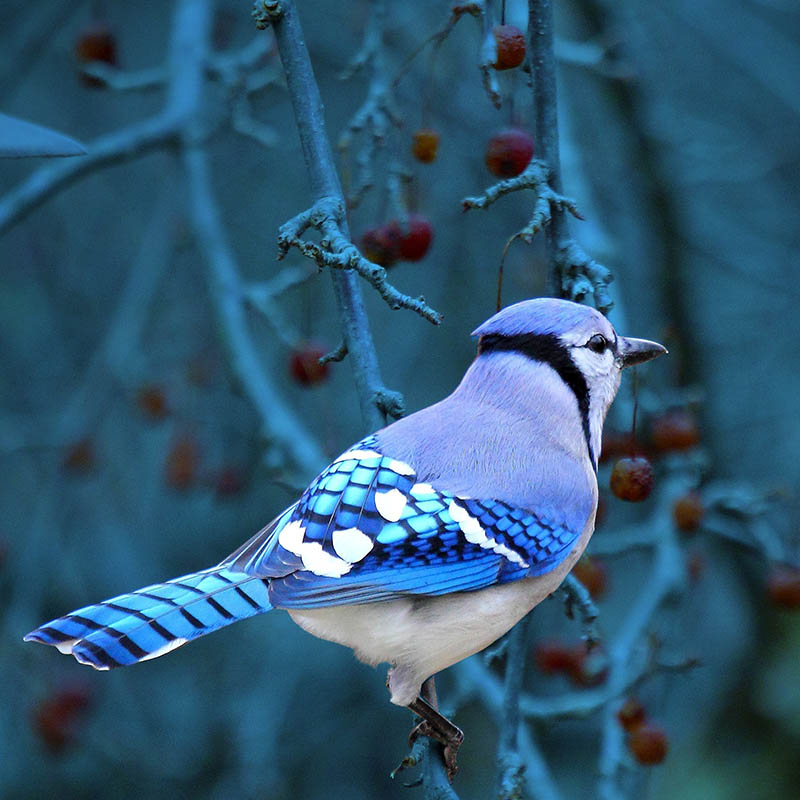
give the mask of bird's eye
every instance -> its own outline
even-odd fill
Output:
[[[605,337],[601,334],[594,334],[589,340],[586,345],[590,350],[601,355],[607,348],[609,343]]]

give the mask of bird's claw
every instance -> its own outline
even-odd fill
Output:
[[[427,721],[422,719],[409,733],[409,745],[412,749],[421,735],[432,739],[442,745],[442,755],[448,779],[451,784],[458,771],[457,754],[464,737],[462,731],[454,726],[452,731],[445,733],[439,730]],[[412,752],[398,767],[395,772],[417,763],[417,759]]]

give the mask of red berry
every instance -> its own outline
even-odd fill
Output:
[[[417,261],[423,258],[430,247],[433,237],[433,229],[429,220],[422,215],[410,214],[407,221],[407,230],[403,231],[399,248],[401,258],[408,261]]]
[[[595,647],[590,651],[585,643],[570,644],[555,640],[537,643],[534,654],[535,661],[540,671],[546,674],[565,673],[574,684],[584,687],[597,686],[606,679],[608,670],[608,657],[600,647]]]
[[[492,66],[498,70],[505,70],[517,67],[524,61],[526,50],[525,37],[520,29],[512,25],[499,25],[494,27],[493,32],[497,49],[497,60]]]
[[[486,164],[491,173],[502,178],[508,178],[516,176],[523,172],[528,165],[533,155],[534,149],[534,139],[528,132],[518,128],[510,128],[501,131],[494,135],[489,141],[486,154]]]
[[[686,533],[692,533],[698,529],[704,516],[705,512],[701,497],[697,492],[691,491],[679,498],[675,503],[673,507],[673,516],[677,529]]]
[[[319,360],[327,351],[318,345],[306,344],[299,347],[291,353],[289,366],[291,376],[299,383],[304,386],[311,386],[321,383],[327,378],[329,367],[327,363],[320,365]]]
[[[773,604],[789,609],[795,609],[800,608],[800,568],[786,565],[778,565],[773,568],[768,578],[768,594]]]
[[[168,415],[169,410],[165,394],[161,387],[154,385],[147,385],[140,388],[137,394],[136,401],[138,406],[142,413],[154,420],[158,420],[162,419]]]
[[[68,447],[62,465],[65,470],[76,473],[87,473],[96,465],[96,458],[92,440],[88,437],[84,437]]]
[[[606,590],[607,586],[607,570],[603,562],[584,554],[578,561],[573,568],[572,573],[586,588],[592,597],[596,599],[602,597]]]
[[[659,451],[683,451],[695,446],[700,442],[700,434],[697,422],[689,409],[676,408],[669,410],[662,415],[653,419],[650,428],[652,445]]]
[[[643,457],[626,457],[618,460],[613,468],[610,480],[610,488],[614,495],[623,500],[631,502],[637,502],[645,500],[652,491],[654,483],[654,473],[653,468],[649,460]]]
[[[168,486],[180,490],[185,490],[191,487],[196,481],[200,457],[200,451],[198,443],[194,437],[185,433],[174,440],[168,453],[165,468],[165,479]]]
[[[362,235],[361,246],[362,252],[367,259],[381,266],[390,267],[400,259],[400,245],[403,234],[397,222],[393,221],[368,230]]]
[[[573,648],[573,664],[567,672],[573,684],[582,687],[595,687],[605,682],[607,678],[609,663],[607,654],[600,646],[596,646],[590,650],[585,642],[581,642]]]
[[[668,751],[668,740],[665,731],[660,726],[645,722],[630,733],[627,744],[634,757],[641,765],[652,765],[660,763],[665,759]]]
[[[438,148],[440,139],[440,135],[436,130],[428,128],[424,128],[417,131],[413,134],[412,152],[415,158],[419,161],[426,164],[435,161],[438,153]]]
[[[242,492],[246,486],[246,479],[242,470],[235,466],[227,466],[220,470],[215,479],[215,489],[217,498],[221,499],[234,496]]]
[[[80,715],[89,705],[91,698],[89,691],[85,688],[76,686],[64,689],[56,692],[41,702],[34,711],[34,728],[49,750],[54,753],[60,752],[74,740],[76,723]]]
[[[634,697],[628,697],[617,713],[617,718],[624,730],[631,733],[645,722],[646,716],[644,707],[638,699]]]
[[[95,21],[80,32],[75,43],[75,55],[80,62],[85,63],[100,61],[112,65],[117,65],[117,52],[116,39],[107,24],[101,21]],[[82,74],[81,79],[87,86],[96,87],[101,87],[105,85],[104,81],[86,74]]]
[[[577,659],[575,647],[557,640],[551,640],[538,643],[535,648],[534,654],[535,662],[540,671],[546,674],[553,674],[561,672],[568,672],[576,668],[576,657]]]

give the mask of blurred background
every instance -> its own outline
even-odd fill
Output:
[[[577,241],[614,273],[612,321],[622,333],[664,341],[672,354],[639,371],[638,440],[631,446],[632,382],[628,375],[608,424],[608,460],[601,470],[604,513],[580,576],[596,597],[604,639],[623,631],[658,570],[652,538],[662,532],[676,543],[681,575],[637,637],[635,654],[655,653],[630,690],[595,703],[581,719],[539,718],[525,723],[561,797],[593,797],[604,750],[617,741],[617,797],[784,798],[800,796],[799,408],[800,6],[789,0],[557,1],[556,18],[563,186],[587,220],[570,222]],[[404,754],[412,717],[388,703],[383,674],[357,663],[348,651],[303,634],[282,611],[245,621],[135,669],[100,674],[21,639],[35,625],[82,605],[218,562],[292,501],[315,472],[292,461],[269,433],[269,404],[257,412],[233,365],[216,283],[193,228],[188,183],[174,143],[167,142],[89,170],[24,213],[14,213],[15,190],[38,170],[59,169],[70,160],[0,160],[0,658],[0,797],[362,798],[420,796],[387,776]],[[506,242],[531,216],[530,196],[515,192],[485,210],[462,211],[461,201],[496,182],[484,159],[489,138],[511,125],[532,130],[532,92],[522,68],[496,73],[503,107],[496,109],[481,86],[481,22],[466,13],[437,48],[419,46],[449,21],[449,3],[387,3],[382,58],[344,79],[369,25],[370,2],[310,0],[299,9],[335,146],[379,76],[390,88],[393,116],[371,162],[370,188],[350,212],[356,240],[406,209],[426,217],[434,240],[422,259],[394,264],[389,279],[401,290],[424,298],[445,317],[438,329],[409,311],[392,311],[368,284],[363,289],[384,379],[414,411],[452,391],[475,352],[468,333],[495,310],[498,265]],[[279,405],[293,409],[324,457],[333,457],[366,433],[347,360],[320,370],[314,354],[336,348],[341,334],[329,277],[295,253],[276,263],[277,227],[311,204],[306,169],[271,32],[248,62],[255,32],[248,1],[213,3],[212,47],[246,64],[210,79],[201,107],[214,197],[243,282],[258,287],[278,275],[288,287],[248,310],[247,329]],[[5,0],[0,9],[0,111],[55,129],[86,144],[154,117],[163,108],[174,4]],[[554,597],[532,619],[524,687],[530,697],[575,703],[604,690],[604,652],[580,653],[581,626]],[[465,671],[439,677],[440,703],[466,732],[455,789],[463,799],[489,797],[495,782],[496,721]],[[546,265],[539,240],[511,245],[505,260],[503,304],[544,293]],[[625,504],[606,490],[613,460],[634,448],[655,463],[656,490],[644,503]],[[651,766],[614,719],[621,702],[634,693],[669,754]],[[337,154],[346,194],[358,191],[373,135],[369,125]],[[124,91],[82,71],[88,57],[150,81],[150,89]],[[426,164],[411,148],[419,129],[436,129],[439,154]],[[527,4],[507,0],[505,22],[526,29]],[[501,681],[503,660],[480,669]]]

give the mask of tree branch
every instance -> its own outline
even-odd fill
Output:
[[[264,424],[264,434],[267,439],[276,443],[291,463],[306,476],[315,474],[326,461],[324,453],[291,408],[286,404],[264,369],[255,346],[248,332],[240,274],[232,251],[226,237],[212,192],[206,154],[200,146],[194,144],[185,150],[183,157],[189,183],[192,219],[195,233],[207,262],[211,296],[229,352],[231,365],[249,399]]]
[[[500,800],[516,800],[521,797],[525,773],[525,765],[519,754],[520,698],[523,678],[527,639],[527,631],[530,615],[526,615],[523,619],[509,634],[506,655],[505,681],[502,711],[503,719],[500,729],[498,740],[497,764],[498,768],[496,797]]]
[[[386,389],[383,383],[359,285],[353,268],[359,261],[343,242],[351,247],[348,227],[343,211],[345,204],[325,126],[322,103],[295,5],[291,0],[257,0],[254,10],[257,27],[272,24],[297,123],[300,140],[310,180],[314,206],[288,223],[289,229],[282,229],[282,236],[290,245],[299,246],[292,240],[292,231],[304,230],[318,218],[323,225],[321,249],[329,250],[329,256],[337,253],[330,247],[340,247],[344,254],[339,256],[341,268],[331,272],[342,327],[344,342],[350,355],[363,418],[368,428],[375,429],[383,425],[387,416],[395,416],[402,412],[402,397]],[[376,287],[382,286],[382,294],[392,296],[392,289],[379,272],[373,272]],[[314,248],[307,253],[317,258]],[[420,298],[419,309],[426,307]]]
[[[561,181],[557,110],[556,65],[554,45],[553,0],[529,0],[528,50],[532,70],[536,144],[540,157],[549,167],[549,185],[557,196],[561,197]],[[607,269],[589,258],[570,237],[564,207],[571,211],[568,205],[550,203],[550,219],[545,229],[545,236],[548,264],[548,293],[581,302],[591,295],[596,308],[606,313],[611,309],[612,301],[606,287],[613,277]]]

